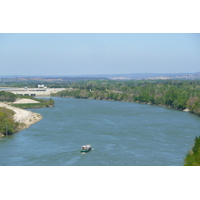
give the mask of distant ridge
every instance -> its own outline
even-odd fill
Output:
[[[22,78],[27,79],[37,78],[48,79],[56,79],[60,78],[64,80],[69,79],[79,79],[83,80],[94,79],[106,79],[121,80],[136,79],[134,80],[141,79],[200,79],[200,72],[197,72],[193,73],[140,73],[120,74],[104,74],[84,75],[30,75],[32,76],[26,75],[10,75],[6,76],[0,75],[0,78],[3,79],[18,79]]]

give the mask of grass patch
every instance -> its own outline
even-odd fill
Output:
[[[23,109],[27,109],[40,108],[47,107],[42,103],[36,103],[38,104],[34,103],[29,103],[27,104],[13,104],[12,106]]]
[[[5,113],[7,117],[12,119],[15,113],[13,110],[8,109],[4,107],[0,107],[0,112],[1,112]]]

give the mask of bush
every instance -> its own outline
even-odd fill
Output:
[[[0,107],[0,133],[1,133],[5,135],[6,135],[6,130],[8,135],[13,133],[16,132],[18,123],[15,123],[13,119],[14,112],[11,110],[4,108]]]
[[[18,96],[10,92],[0,91],[0,101],[4,101],[13,102],[16,100],[17,97]]]
[[[187,166],[200,166],[200,136],[198,137],[196,137],[195,140],[194,145],[192,149],[193,150],[190,150],[186,156],[186,158],[184,160],[184,165]]]

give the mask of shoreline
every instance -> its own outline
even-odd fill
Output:
[[[15,112],[13,119],[14,121],[19,123],[18,127],[16,132],[18,132],[25,129],[29,128],[32,125],[40,121],[43,117],[39,113],[35,113],[31,111],[30,111],[15,107],[5,102],[0,102],[0,107],[4,107],[11,110]],[[2,137],[5,135],[1,134],[0,137]]]
[[[88,97],[90,98],[85,97],[87,98],[81,97],[83,98],[78,98],[71,96],[53,96],[55,97],[68,98],[83,99],[88,99],[108,101],[124,102],[134,103],[143,104],[155,106],[163,107],[179,111],[187,112],[195,115],[200,117],[200,115],[196,113],[190,111],[189,108],[181,109],[174,108],[170,106],[159,104],[153,104],[149,102],[142,102],[136,101],[122,100],[106,99],[102,98],[104,99],[96,98],[97,99],[93,98]]]

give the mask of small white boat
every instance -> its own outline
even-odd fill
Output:
[[[92,148],[92,146],[90,145],[83,145],[81,148],[81,152],[89,152]]]

